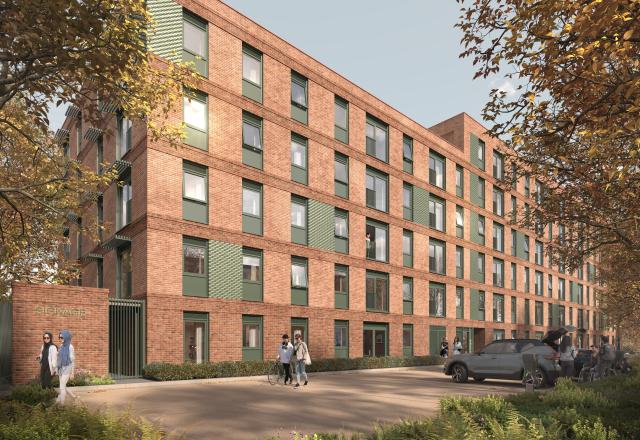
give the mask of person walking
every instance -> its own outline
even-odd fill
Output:
[[[39,362],[41,366],[40,371],[40,384],[43,389],[52,388],[52,376],[56,374],[57,354],[57,346],[52,342],[53,337],[51,332],[44,332],[43,337],[43,343],[40,350],[40,354],[36,358]]]
[[[58,352],[57,364],[60,386],[60,392],[56,402],[62,404],[65,402],[67,392],[66,389],[67,383],[69,379],[74,377],[75,361],[75,354],[73,345],[71,343],[71,333],[67,330],[60,331],[59,338],[62,343]]]
[[[294,350],[296,358],[295,357],[296,375],[296,384],[293,388],[298,388],[300,385],[300,380],[301,374],[304,378],[304,385],[306,386],[308,383],[308,377],[305,369],[306,365],[311,363],[307,345],[302,339],[301,333],[297,332],[295,334],[295,341]]]
[[[278,349],[278,353],[277,360],[279,360],[283,367],[285,376],[284,383],[286,385],[288,380],[292,384],[292,378],[290,364],[291,359],[293,352],[293,346],[289,340],[289,336],[286,334],[282,334],[282,342]]]
[[[559,348],[561,372],[560,373],[560,377],[568,377],[570,378],[574,376],[574,362],[576,355],[576,350],[572,343],[570,335],[565,335],[562,339]]]
[[[462,354],[463,345],[462,344],[459,337],[457,335],[454,339],[453,344],[453,355],[457,355]]]
[[[448,352],[449,348],[448,343],[445,336],[444,338],[443,336],[441,344],[440,356],[446,359],[448,356]]]

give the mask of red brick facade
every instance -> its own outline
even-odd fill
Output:
[[[12,287],[13,332],[12,337],[13,348],[12,359],[13,382],[17,384],[25,383],[39,376],[40,364],[36,361],[42,342],[43,332],[48,331],[54,335],[54,343],[59,346],[58,333],[67,328],[72,334],[72,341],[76,356],[76,369],[88,370],[97,375],[104,375],[108,373],[108,290],[104,289],[49,285],[32,285],[15,283]]]

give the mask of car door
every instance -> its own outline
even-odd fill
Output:
[[[471,368],[470,369],[470,375],[476,375],[479,377],[496,377],[500,374],[499,365],[500,361],[499,357],[502,350],[503,343],[500,341],[495,341],[482,349],[477,356],[474,356]]]
[[[500,378],[511,379],[516,379],[520,377],[523,366],[522,355],[519,351],[519,347],[516,341],[506,340],[502,342],[502,351],[498,354],[497,365],[498,375]]]

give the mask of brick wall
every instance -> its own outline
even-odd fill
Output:
[[[54,342],[59,345],[58,335],[61,330],[68,329],[71,333],[76,356],[76,368],[90,371],[101,376],[108,373],[108,289],[84,288],[53,285],[34,285],[14,283],[12,286],[13,316],[13,347],[12,362],[13,382],[17,384],[25,383],[39,375],[40,364],[36,361],[41,346],[43,332],[50,331],[54,336]]]

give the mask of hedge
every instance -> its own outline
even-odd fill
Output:
[[[144,366],[144,378],[161,381],[217,378],[266,375],[274,361],[264,361],[231,361],[197,364],[189,362],[181,364],[163,363],[152,363]],[[422,366],[443,364],[442,358],[435,356],[415,356],[413,357],[371,357],[340,359],[322,359],[314,360],[311,365],[307,366],[306,371],[311,373],[316,372],[337,371]]]

